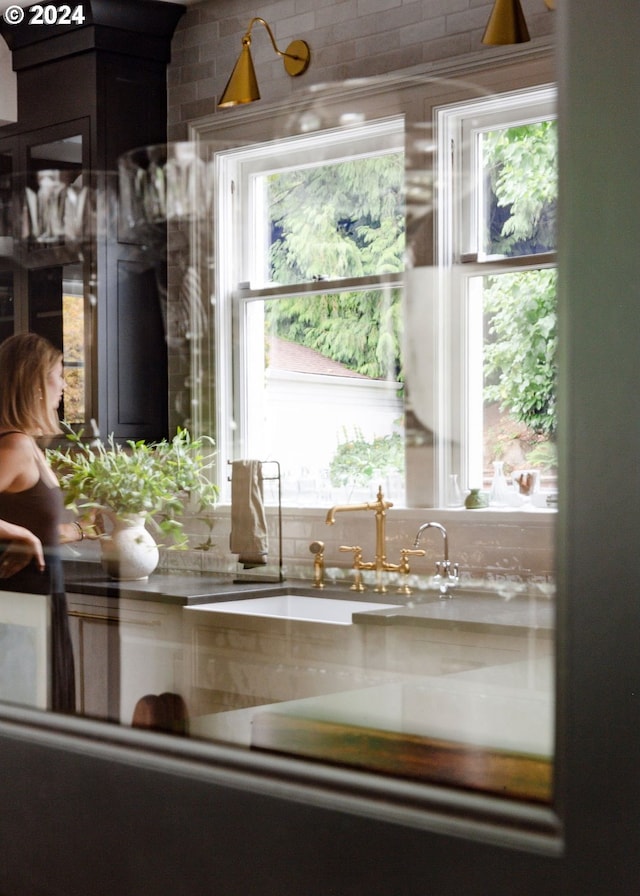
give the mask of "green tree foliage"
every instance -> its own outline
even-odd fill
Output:
[[[363,292],[353,292],[310,296],[303,299],[284,299],[270,304],[267,317],[270,329],[275,335],[309,347],[359,373],[373,378],[400,379],[401,302],[398,290],[368,290]]]
[[[296,169],[269,177],[269,203],[273,240],[271,250],[271,274],[274,282],[286,284],[402,271],[404,246],[403,157],[399,152],[371,158],[357,159],[335,164]]]
[[[543,269],[490,277],[484,298],[487,318],[488,344],[485,351],[486,401],[496,401],[517,421],[523,423],[538,434],[553,435],[556,429],[556,271]],[[553,250],[556,243],[555,231],[557,196],[557,130],[555,121],[543,121],[488,133],[483,138],[483,158],[491,195],[488,228],[488,251],[493,254],[520,255]]]
[[[556,243],[557,174],[557,128],[555,119],[489,132],[483,136],[483,167],[487,176],[488,199],[487,244],[486,249],[489,254],[518,255],[554,250]]]
[[[270,258],[272,281],[285,284],[398,272],[402,270],[404,249],[403,156],[399,152],[371,158],[357,159],[335,164],[296,169],[269,177],[269,203],[272,239]],[[362,374],[376,378],[399,377],[401,332],[400,297],[398,290],[370,290],[281,300],[270,304],[267,314],[269,327],[279,336],[310,347]]]
[[[273,282],[288,284],[402,271],[404,253],[403,156],[396,153],[334,164],[303,167],[270,176],[268,203],[271,229],[270,276]],[[490,279],[486,297],[489,345],[486,354],[487,400],[498,400],[504,409],[538,433],[555,432],[555,350],[556,344],[555,275],[545,271],[519,273]],[[482,135],[487,215],[486,252],[511,256],[554,249],[557,188],[557,141],[555,121],[543,121],[489,132]],[[274,334],[312,348],[358,372],[373,377],[401,378],[401,303],[399,291],[371,290],[270,301],[267,320]]]
[[[404,439],[397,433],[374,438],[370,441],[366,440],[360,430],[356,430],[350,439],[345,432],[345,440],[340,443],[330,464],[329,475],[332,486],[368,485],[375,476],[385,476],[392,473],[404,473]]]
[[[556,270],[543,269],[502,275],[488,278],[489,282],[484,294],[488,333],[488,343],[485,347],[485,398],[489,401],[496,401],[518,421],[523,423],[539,434],[552,435],[556,428],[556,354],[557,340],[556,317]]]

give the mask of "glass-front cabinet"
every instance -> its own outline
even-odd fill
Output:
[[[88,153],[88,119],[80,120],[5,139],[0,145],[0,340],[26,329],[43,335],[63,352],[67,387],[61,412],[64,420],[75,428],[81,428],[97,417],[93,385],[97,360],[92,349],[95,297],[90,293],[91,272],[95,254],[94,204],[95,192],[90,183]]]

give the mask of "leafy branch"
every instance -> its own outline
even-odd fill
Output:
[[[67,432],[67,438],[72,444],[66,449],[48,449],[47,456],[58,477],[68,507],[79,513],[95,510],[116,516],[139,514],[165,534],[174,538],[178,546],[185,546],[186,540],[179,518],[184,513],[187,499],[195,501],[200,512],[211,509],[217,501],[218,491],[210,476],[215,456],[213,440],[206,436],[193,440],[187,430],[179,429],[173,439],[151,443],[131,440],[122,445],[110,435],[106,444],[82,441],[82,433]]]

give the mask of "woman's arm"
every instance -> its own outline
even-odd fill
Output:
[[[80,541],[87,539],[97,539],[104,531],[101,519],[94,510],[91,513],[73,521],[60,523],[59,530],[60,543],[68,543]]]
[[[43,548],[41,542],[30,530],[0,519],[0,540],[9,543],[0,560],[0,578],[10,577],[23,569],[34,559],[42,572],[45,567]]]

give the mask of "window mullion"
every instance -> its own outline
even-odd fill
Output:
[[[354,292],[365,291],[372,288],[381,289],[387,286],[402,286],[404,278],[403,272],[396,274],[374,275],[352,278],[342,278],[330,280],[316,281],[286,285],[278,285],[261,288],[255,288],[242,284],[234,292],[234,300],[256,300],[272,298],[293,298],[310,294],[317,295],[325,295],[340,292]]]
[[[474,253],[461,256],[460,264],[464,265],[468,274],[476,272],[485,275],[490,275],[494,273],[502,273],[514,270],[529,270],[556,267],[557,263],[557,252],[544,252],[534,254],[514,256],[480,256]]]

